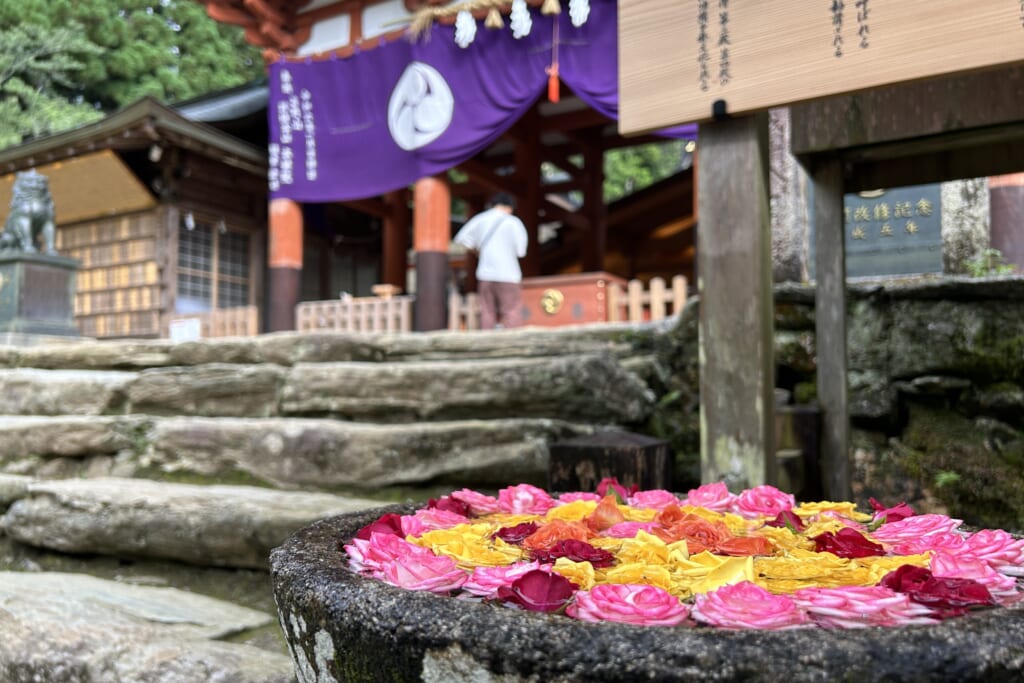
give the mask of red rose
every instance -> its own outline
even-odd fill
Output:
[[[788,528],[795,533],[803,531],[805,527],[800,517],[791,510],[783,510],[772,520],[765,523],[765,526],[784,528]]]
[[[875,511],[874,519],[882,523],[889,523],[896,522],[909,517],[913,517],[915,513],[911,507],[906,502],[902,502],[895,506],[891,507],[886,507],[873,497],[868,500]]]
[[[862,534],[854,529],[847,527],[835,533],[825,532],[813,538],[816,552],[829,552],[839,557],[846,558],[855,558],[885,555],[885,550],[882,546],[871,541]]]
[[[554,563],[558,558],[563,557],[575,562],[589,561],[594,568],[602,568],[611,566],[614,562],[614,555],[609,551],[596,548],[586,542],[573,539],[567,539],[556,542],[549,548],[532,551],[532,558],[542,563]]]
[[[427,509],[435,508],[443,511],[456,513],[464,517],[470,517],[470,507],[468,503],[450,496],[444,496],[439,499],[428,499]]]
[[[516,525],[502,528],[492,534],[492,538],[499,538],[505,542],[510,544],[517,545],[521,544],[524,540],[535,532],[539,528],[537,524],[532,522],[526,522]]]
[[[541,570],[532,570],[517,579],[509,586],[502,586],[497,590],[498,599],[512,603],[526,610],[542,612],[554,612],[566,607],[578,587],[560,574],[550,574]]]
[[[372,533],[383,533],[397,536],[401,538],[405,538],[405,534],[402,530],[401,519],[400,515],[393,513],[386,513],[377,520],[361,528],[356,534],[356,539],[369,540]]]
[[[944,618],[962,615],[971,608],[995,604],[995,600],[986,587],[973,579],[941,577],[935,577],[930,570],[910,565],[904,565],[883,577],[881,584],[896,592],[905,593],[913,600],[934,610],[937,617]]]

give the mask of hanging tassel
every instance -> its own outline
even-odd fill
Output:
[[[545,70],[548,76],[548,100],[553,103],[558,103],[560,99],[560,90],[559,67],[557,61]]]
[[[501,29],[505,25],[501,13],[497,7],[492,7],[486,16],[485,23],[486,28],[491,29]]]
[[[457,13],[455,24],[455,35],[454,39],[457,45],[465,50],[474,40],[477,28],[476,21],[469,11],[463,10]]]
[[[577,28],[583,25],[587,21],[590,11],[589,0],[569,0],[569,11],[572,24]]]
[[[541,9],[541,13],[544,15],[556,15],[561,13],[561,9],[559,0],[544,0]]]
[[[525,0],[513,0],[510,15],[510,25],[514,38],[521,39],[530,33],[532,26],[532,19]]]

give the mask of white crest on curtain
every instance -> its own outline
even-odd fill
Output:
[[[525,0],[513,0],[510,16],[510,24],[514,38],[519,39],[529,34],[532,27],[532,20]]]
[[[455,27],[455,41],[461,48],[465,48],[472,43],[475,37],[477,29],[476,21],[472,15],[468,10],[460,10],[456,16]]]
[[[579,27],[586,23],[590,10],[589,0],[569,0],[569,12],[571,21],[574,27]]]
[[[454,109],[454,98],[450,88],[444,78],[433,66],[420,62],[411,62],[398,80],[389,99],[387,116],[389,132],[398,146],[407,151],[415,150],[437,139],[450,125]]]

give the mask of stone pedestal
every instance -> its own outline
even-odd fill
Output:
[[[75,280],[79,262],[69,258],[31,253],[0,254],[0,334],[7,333],[39,335],[76,336],[80,334],[73,321]]]

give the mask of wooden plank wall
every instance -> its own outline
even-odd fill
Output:
[[[77,276],[75,307],[75,322],[84,336],[97,338],[134,336],[153,337],[159,334],[165,287],[157,259],[162,247],[162,208],[132,214],[100,218],[57,228],[56,247],[61,254],[79,260],[82,264]]]

